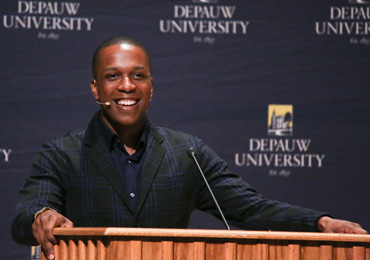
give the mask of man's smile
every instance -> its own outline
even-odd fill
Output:
[[[139,101],[139,99],[118,99],[114,100],[117,105],[124,106],[132,106],[136,105]]]

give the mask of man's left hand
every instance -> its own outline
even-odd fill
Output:
[[[328,233],[340,233],[359,234],[367,234],[368,232],[362,228],[359,224],[344,220],[336,219],[331,218],[327,216],[324,216],[319,219],[317,223],[318,225],[318,229],[323,232]]]

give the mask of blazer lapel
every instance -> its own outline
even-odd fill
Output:
[[[150,132],[148,136],[148,140],[147,151],[145,152],[144,163],[140,178],[139,191],[139,197],[137,203],[137,213],[136,218],[139,214],[143,206],[154,179],[156,175],[165,153],[165,148],[161,144],[163,141],[163,137],[155,130],[150,123]]]
[[[107,179],[119,196],[123,201],[131,213],[134,214],[132,207],[125,192],[124,184],[119,176],[113,161],[108,150],[104,144],[104,142],[99,135],[97,130],[97,126],[95,116],[87,130],[85,138],[85,145],[89,147],[87,151],[87,155],[89,158],[92,165],[90,170],[93,171],[96,169]]]

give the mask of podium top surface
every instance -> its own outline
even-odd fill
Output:
[[[102,228],[96,227],[98,228],[55,228],[53,234],[57,236],[111,236],[156,237],[174,237],[205,238],[251,239],[260,239],[299,240],[322,241],[362,242],[370,243],[370,235],[346,234],[323,233],[299,232],[286,232],[264,231],[221,230],[197,229],[172,229],[150,228]]]

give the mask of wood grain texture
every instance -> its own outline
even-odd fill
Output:
[[[143,260],[277,260],[370,260],[370,235],[324,234],[318,233],[282,232],[263,232],[241,231],[209,230],[152,229],[114,228],[58,228],[53,231],[59,242],[55,246],[56,260],[99,260],[118,259]],[[41,259],[46,260],[43,254]]]

